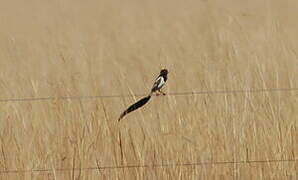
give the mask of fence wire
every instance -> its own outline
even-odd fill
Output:
[[[100,95],[70,96],[60,96],[54,97],[56,96],[42,97],[34,97],[14,98],[0,99],[0,102],[13,102],[32,101],[39,101],[60,100],[71,100],[90,99],[111,98],[118,98],[137,97],[141,97],[149,95],[147,94],[130,94],[128,95]],[[193,95],[214,94],[228,94],[247,93],[251,93],[280,92],[289,92],[298,91],[298,88],[273,88],[271,89],[256,89],[236,90],[226,90],[206,91],[194,91],[176,92],[168,93],[167,96],[187,96]]]
[[[221,161],[199,162],[177,163],[170,163],[154,164],[132,165],[110,166],[98,166],[90,167],[72,168],[74,167],[68,168],[63,168],[41,169],[27,169],[19,170],[21,169],[13,170],[0,170],[0,174],[19,173],[30,173],[58,171],[60,172],[67,171],[76,171],[99,170],[118,169],[141,168],[156,168],[175,167],[190,166],[188,167],[197,166],[219,165],[240,164],[262,164],[266,163],[270,164],[275,163],[298,163],[298,159],[270,159],[268,160],[256,160],[234,161]],[[0,99],[0,102],[11,102],[34,101],[64,100],[73,99],[73,100],[88,99],[112,98],[135,97],[145,96],[148,94],[131,94],[129,95],[115,95],[81,96],[61,96],[53,97],[55,96],[43,97],[36,97],[16,98]],[[283,92],[291,92],[298,91],[298,88],[273,88],[271,89],[259,89],[229,90],[207,91],[196,91],[178,92],[168,93],[167,96],[189,96],[193,95],[214,94],[225,94],[248,93]]]
[[[103,170],[124,169],[128,169],[135,168],[133,169],[146,168],[156,168],[177,167],[183,167],[187,166],[191,167],[200,166],[213,166],[220,165],[241,164],[271,164],[276,163],[274,164],[281,163],[298,163],[298,159],[272,159],[270,160],[255,160],[233,161],[221,161],[199,162],[177,163],[150,164],[136,165],[109,166],[101,166],[74,168],[73,167],[69,168],[59,168],[45,169],[41,169],[13,170],[0,170],[0,174],[24,173],[50,172],[53,171],[53,172],[74,171]]]

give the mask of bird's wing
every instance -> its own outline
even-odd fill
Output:
[[[161,76],[158,84],[158,88],[161,88],[165,83],[163,76],[162,78]]]
[[[164,82],[164,78],[161,76],[156,79],[152,88],[152,91],[155,91],[159,89],[163,86]]]

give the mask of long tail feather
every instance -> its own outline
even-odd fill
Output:
[[[151,94],[149,95],[148,96],[141,99],[132,105],[121,114],[118,120],[119,121],[127,114],[141,107],[147,103],[151,97]]]

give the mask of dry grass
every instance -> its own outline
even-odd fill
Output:
[[[94,95],[135,94],[148,92],[156,75],[163,66],[170,70],[169,80],[165,88],[166,92],[273,88],[291,88],[298,87],[297,32],[298,28],[296,11],[298,3],[294,1],[225,1],[213,0],[203,1],[189,0],[185,1],[171,0],[160,1],[114,0],[89,1],[68,0],[39,1],[35,0],[23,1],[12,0],[2,3],[0,9],[0,98]],[[297,91],[292,92],[276,92],[202,95],[153,97],[144,108],[128,115],[118,124],[117,117],[135,98],[123,98],[10,102],[1,102],[0,111],[0,141],[1,147],[0,164],[1,170],[52,169],[48,172],[36,172],[0,174],[1,179],[211,179],[297,179],[298,162],[205,165],[199,166],[177,166],[149,168],[110,169],[100,170],[56,171],[63,168],[173,163],[286,159],[295,159],[298,154],[298,141],[297,120],[298,114]]]

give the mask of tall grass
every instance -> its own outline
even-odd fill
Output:
[[[228,1],[138,1],[134,0],[118,1],[53,1],[49,2],[29,0],[25,2],[15,1],[4,2],[0,10],[0,98],[94,95],[137,94],[147,93],[161,68],[168,68],[170,72],[165,92],[254,89],[267,88],[298,88],[297,34],[296,9],[298,3],[289,1],[288,7],[276,0],[269,3],[257,1],[242,2]],[[261,179],[297,179],[297,162],[233,164],[116,169],[88,170],[76,170],[77,168],[111,166],[199,162],[292,159],[297,158],[298,148],[297,118],[298,114],[297,92],[285,92],[240,93],[232,94],[207,94],[187,96],[167,96],[153,97],[145,107],[128,115],[119,124],[117,120],[121,112],[133,102],[136,98],[81,99],[15,102],[1,102],[0,109],[0,164],[1,170],[48,169],[53,171],[1,174],[1,179]],[[62,168],[70,168],[70,171],[56,171]]]

